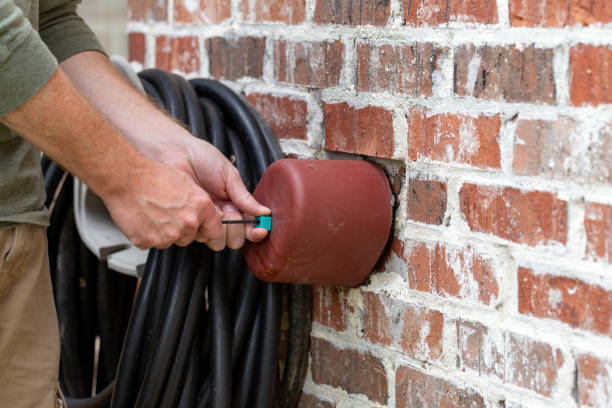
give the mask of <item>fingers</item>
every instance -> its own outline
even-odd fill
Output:
[[[263,228],[255,228],[253,224],[247,224],[245,234],[246,232],[246,239],[252,242],[259,242],[266,238],[268,234],[267,230]]]
[[[211,215],[211,220],[205,216],[196,234],[195,239],[197,241],[205,244],[215,251],[219,251],[225,248],[227,229],[222,224],[223,214],[220,208],[216,205],[212,205],[214,211]]]
[[[225,171],[225,180],[226,190],[229,198],[238,209],[244,213],[256,215],[256,216],[263,215],[267,215],[271,213],[271,210],[257,202],[254,197],[250,194],[244,185],[236,168],[228,164]]]
[[[226,246],[232,249],[236,249],[240,248],[244,245],[245,239],[245,229],[244,224],[226,224],[228,225],[223,225],[226,230]],[[224,220],[239,220],[243,219],[241,214],[235,206],[230,204],[223,205]]]

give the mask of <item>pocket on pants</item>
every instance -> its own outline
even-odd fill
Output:
[[[8,261],[12,258],[16,251],[17,241],[17,227],[11,227],[7,229],[5,236],[6,241],[6,245],[2,245],[3,249],[2,259],[4,262]]]
[[[1,232],[0,245],[2,251],[0,254],[0,297],[4,295],[7,290],[12,286],[19,273],[19,268],[11,261],[18,255],[19,237],[20,228],[16,227],[11,227]]]

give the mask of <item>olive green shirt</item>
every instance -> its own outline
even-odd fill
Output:
[[[104,51],[93,33],[76,13],[77,5],[81,0],[0,0],[0,117],[4,116],[24,103],[41,89],[47,82],[56,69],[58,63],[71,56],[86,50]],[[0,228],[17,223],[30,223],[40,225],[48,225],[48,211],[44,206],[45,194],[40,163],[40,152],[6,126],[0,125]]]

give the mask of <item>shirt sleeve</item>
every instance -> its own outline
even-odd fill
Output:
[[[0,0],[0,117],[4,116],[21,105],[34,95],[41,88],[45,85],[55,71],[58,63],[55,58],[45,45],[24,15],[20,8],[16,6],[13,0]]]
[[[77,13],[77,6],[80,0],[40,0],[40,7],[39,11],[40,19],[39,32],[42,39],[56,58],[60,62],[71,56],[84,51],[93,50],[104,53],[104,49],[92,31]]]

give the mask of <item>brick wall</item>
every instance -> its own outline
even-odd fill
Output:
[[[322,158],[366,157],[386,167],[398,199],[392,245],[375,272],[359,289],[316,287],[310,364],[301,407],[612,407],[612,5],[606,0],[130,0],[130,57],[138,66],[167,68],[191,76],[213,77],[244,93],[269,121],[287,155]]]

